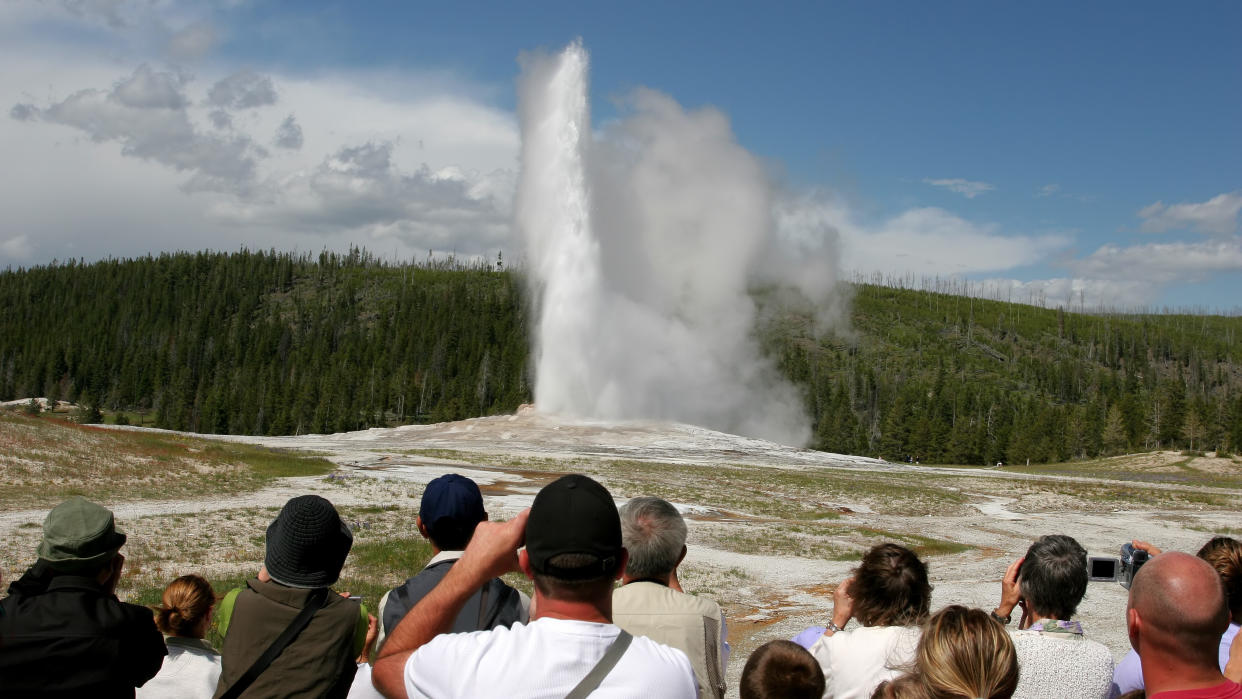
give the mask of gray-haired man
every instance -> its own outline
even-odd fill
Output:
[[[716,602],[682,592],[677,576],[677,568],[686,555],[687,526],[681,514],[669,502],[653,497],[636,497],[620,508],[623,541],[629,556],[620,587],[613,592],[613,622],[633,635],[646,636],[686,653],[693,667],[701,698],[723,697],[726,688],[724,675],[729,653],[724,615]]]

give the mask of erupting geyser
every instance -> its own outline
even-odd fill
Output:
[[[759,162],[735,142],[727,119],[715,109],[684,110],[667,96],[641,89],[627,99],[628,117],[593,135],[587,97],[588,55],[578,41],[558,55],[525,55],[519,87],[522,135],[521,168],[516,204],[516,221],[525,236],[535,306],[535,404],[541,412],[610,419],[657,419],[678,421],[800,446],[811,433],[798,393],[759,352],[753,335],[756,310],[747,288],[775,241],[772,192]]]

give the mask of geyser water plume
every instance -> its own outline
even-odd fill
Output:
[[[522,135],[521,166],[515,209],[517,224],[525,236],[535,311],[535,404],[543,412],[609,419],[665,419],[797,445],[806,444],[811,430],[798,392],[761,353],[753,336],[756,311],[747,286],[770,265],[776,242],[772,190],[758,161],[735,142],[727,119],[715,109],[687,111],[670,98],[650,90],[638,90],[624,103],[630,114],[593,136],[587,98],[588,56],[577,41],[558,55],[524,55],[519,90]]]

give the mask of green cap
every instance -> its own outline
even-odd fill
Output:
[[[55,569],[62,572],[87,572],[97,569],[112,558],[126,541],[126,535],[115,528],[113,512],[80,496],[75,496],[53,508],[46,517],[43,526],[44,536],[38,547],[38,556],[49,563]]]

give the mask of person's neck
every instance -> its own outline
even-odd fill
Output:
[[[604,599],[588,602],[580,602],[554,599],[543,595],[536,590],[536,600],[532,606],[536,610],[532,621],[542,618],[549,618],[584,621],[596,623],[612,623],[612,603],[610,594]]]
[[[1214,687],[1224,682],[1225,678],[1216,664],[1199,666],[1189,665],[1183,660],[1145,647],[1140,657],[1147,697],[1152,697],[1161,692],[1179,690],[1190,690]]]
[[[634,582],[653,582],[668,587],[670,583],[671,574],[636,577],[630,575],[627,573],[622,576],[622,585],[627,585]]]

